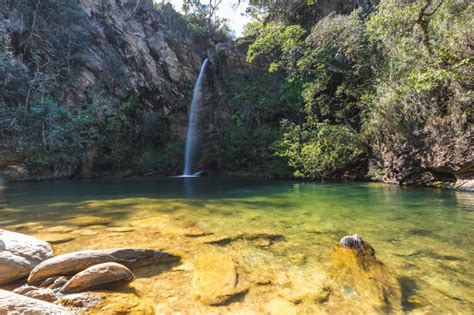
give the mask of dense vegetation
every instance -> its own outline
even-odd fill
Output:
[[[457,0],[424,0],[420,1],[382,0],[377,7],[366,6],[344,13],[344,8],[321,18],[314,2],[297,1],[290,4],[284,1],[251,1],[253,12],[265,12],[256,16],[259,20],[247,26],[247,35],[254,39],[248,50],[247,61],[267,63],[270,73],[284,73],[286,82],[299,82],[301,97],[300,116],[283,117],[282,134],[276,140],[274,148],[277,154],[288,159],[289,164],[296,170],[295,175],[312,178],[341,176],[344,169],[361,163],[370,156],[377,156],[384,147],[393,150],[425,149],[427,145],[440,142],[433,139],[465,140],[471,136],[474,67],[472,61],[473,45],[473,5],[471,1]]]

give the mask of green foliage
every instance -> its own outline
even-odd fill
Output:
[[[325,122],[321,123],[313,123],[309,122],[302,125],[292,124],[284,120],[282,124],[283,131],[282,138],[274,144],[279,155],[288,159],[289,165],[296,170],[294,175],[298,177],[321,178],[334,177],[337,173],[356,161],[364,154],[363,145],[360,135],[348,127],[340,125],[331,125]]]
[[[151,150],[142,152],[138,157],[135,162],[136,168],[140,171],[144,173],[156,172],[162,174],[175,175],[182,166],[184,151],[183,153],[184,144],[182,141],[172,140],[159,150]]]
[[[289,78],[298,78],[302,83],[301,96],[304,103],[305,123],[301,123],[302,118],[288,117],[281,139],[276,142],[278,154],[289,159],[290,165],[295,168],[299,176],[310,177],[322,177],[331,176],[358,159],[364,150],[364,143],[375,144],[374,151],[382,143],[389,146],[438,142],[442,139],[466,140],[469,136],[469,125],[472,121],[472,105],[474,98],[472,91],[474,72],[472,60],[472,31],[474,24],[472,0],[426,0],[420,1],[382,0],[375,11],[356,10],[349,14],[331,14],[312,23],[315,17],[311,8],[306,16],[290,5],[285,8],[282,1],[253,0],[249,3],[256,9],[264,9],[268,14],[266,18],[249,26],[248,33],[256,38],[249,47],[247,59],[252,62],[268,61],[271,71],[283,70]],[[312,1],[306,5],[314,9],[318,4]]]

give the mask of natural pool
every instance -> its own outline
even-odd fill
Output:
[[[197,178],[157,178],[151,179],[104,180],[13,183],[3,195],[4,205],[0,212],[0,227],[32,235],[51,241],[57,254],[83,249],[119,247],[125,246],[161,249],[182,255],[182,264],[167,270],[146,267],[136,273],[137,277],[128,288],[117,293],[105,292],[107,302],[98,313],[113,313],[120,310],[133,313],[291,313],[366,313],[374,310],[366,307],[366,302],[352,292],[342,291],[319,303],[308,297],[327,281],[324,271],[328,269],[334,247],[344,235],[358,233],[375,248],[377,257],[396,274],[402,290],[402,310],[411,313],[472,313],[474,309],[474,194],[392,186],[372,183],[321,183],[251,179]],[[205,306],[193,300],[190,290],[193,257],[200,253],[214,250],[227,253],[236,260],[249,287],[245,295],[223,306]]]

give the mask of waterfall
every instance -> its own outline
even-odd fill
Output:
[[[194,87],[192,101],[189,113],[188,129],[187,132],[185,149],[184,164],[184,169],[183,176],[192,176],[192,171],[193,161],[197,139],[196,132],[198,121],[198,108],[199,102],[201,98],[201,88],[202,80],[208,60],[207,57],[203,63],[198,77]]]

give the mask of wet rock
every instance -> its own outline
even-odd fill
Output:
[[[332,255],[332,264],[329,270],[329,277],[333,279],[337,284],[342,286],[344,291],[352,292],[364,300],[365,304],[373,308],[375,312],[394,313],[400,313],[402,309],[401,304],[401,289],[395,274],[376,258],[375,251],[370,244],[357,235],[347,236],[342,238],[339,244],[335,249]]]
[[[80,216],[82,217],[77,217],[67,221],[69,222],[67,223],[73,224],[71,225],[84,226],[103,225],[107,225],[111,223],[113,219],[103,217],[93,216]]]
[[[113,283],[120,282],[131,281],[134,277],[133,273],[126,267],[120,264],[111,262],[113,263],[105,263],[92,266],[83,271],[80,272],[71,278],[60,291],[62,293],[75,293],[85,291],[89,289],[96,288]]]
[[[239,283],[239,280],[235,264],[232,258],[227,255],[219,253],[208,253],[197,256],[193,262],[194,270],[192,285],[193,294],[196,299],[207,305],[217,305],[226,303],[233,297],[241,293],[245,292],[247,288]]]
[[[153,250],[126,248],[118,248],[120,249],[96,250],[86,250],[74,252],[58,256],[47,260],[40,264],[32,270],[28,279],[28,284],[37,284],[50,277],[57,276],[66,276],[75,274],[94,265],[109,262],[115,262],[123,264],[130,268],[145,266],[156,264],[178,261],[179,257],[159,251]]]
[[[74,240],[75,238],[74,236],[70,234],[56,233],[49,233],[47,234],[36,234],[37,237],[51,244],[59,244],[68,242]]]
[[[5,284],[25,277],[39,263],[53,256],[52,249],[48,243],[30,236],[0,229],[0,284]]]
[[[279,241],[284,239],[283,235],[265,231],[256,231],[254,232],[248,232],[240,233],[236,235],[232,236],[214,236],[203,238],[203,242],[209,244],[219,246],[226,246],[236,241],[246,241],[254,243],[254,245],[263,247],[267,247],[271,245],[276,241]]]
[[[54,233],[67,233],[72,231],[76,229],[77,227],[61,225],[59,226],[51,227],[46,229],[45,231],[47,232]]]
[[[53,302],[57,301],[57,299],[54,293],[51,289],[47,288],[40,288],[35,290],[31,290],[23,294],[25,296],[36,299],[48,302]]]
[[[4,290],[0,290],[0,314],[52,314],[56,315],[69,314],[74,314],[76,313],[67,308],[51,303],[28,297]]]

